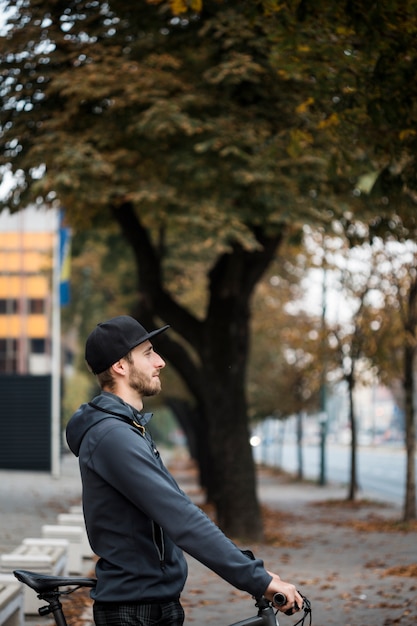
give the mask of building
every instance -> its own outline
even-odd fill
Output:
[[[13,214],[3,211],[0,215],[0,374],[44,375],[51,373],[52,341],[52,274],[57,227],[57,212],[32,206]]]
[[[55,476],[59,476],[60,466],[61,433],[60,416],[60,386],[61,370],[60,361],[59,268],[63,268],[58,243],[59,212],[31,206],[14,214],[4,211],[0,215],[0,392],[2,399],[2,410],[0,414],[0,467],[6,469],[51,470]]]

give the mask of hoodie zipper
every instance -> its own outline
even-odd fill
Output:
[[[166,565],[165,560],[165,549],[164,534],[163,530],[156,522],[152,521],[152,529],[153,541],[159,557],[160,565],[161,569],[164,570]]]

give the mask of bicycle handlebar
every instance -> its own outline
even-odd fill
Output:
[[[287,602],[287,598],[284,593],[278,592],[274,594],[273,599],[273,603],[276,607],[280,607],[285,605]],[[295,603],[293,608],[291,608],[284,612],[285,614],[290,616],[292,615],[299,610],[299,607],[297,603]]]
[[[287,601],[285,594],[281,592],[276,592],[273,597],[273,604],[277,607],[281,607],[285,605]],[[304,618],[305,620],[306,615],[311,614],[311,606],[310,602],[306,597],[301,594],[303,599],[303,603],[301,607],[304,611],[305,615]],[[294,607],[284,612],[285,614],[290,616],[297,612],[300,608],[296,602]]]
[[[285,594],[281,592],[278,592],[274,594],[273,599],[273,603],[276,607],[280,607],[285,605],[287,602],[287,598]],[[299,607],[297,603],[295,603],[294,607],[289,609],[283,613],[287,615],[292,615],[299,610],[300,607]]]
[[[310,618],[310,626],[311,626],[311,614],[312,614],[310,601],[304,595],[299,592],[303,600],[302,606],[300,608],[296,602],[294,607],[284,612],[287,615],[291,616],[300,609],[304,610],[304,616],[293,626],[298,626],[299,623],[303,625],[306,618],[308,614]],[[278,592],[274,594],[272,602],[273,605],[278,608],[284,606],[287,602],[287,598],[285,594],[281,592]],[[250,560],[255,560],[255,556],[251,550],[242,550],[242,553],[246,555]],[[259,606],[259,599],[257,599],[256,605]]]
[[[277,607],[285,605],[287,601],[286,595],[280,592],[278,592],[274,594],[273,599],[273,604],[277,606]]]

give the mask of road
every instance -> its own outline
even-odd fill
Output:
[[[404,504],[406,455],[404,449],[397,447],[378,447],[364,446],[358,447],[357,459],[358,482],[362,495],[377,498],[400,506]],[[279,467],[290,472],[298,472],[298,466],[297,449],[295,443],[289,442],[282,446],[272,443],[261,445],[253,449],[255,460],[271,466]],[[349,481],[350,467],[350,446],[327,444],[325,457],[326,481],[347,485]],[[304,445],[302,449],[303,469],[304,478],[319,480],[320,472],[320,447],[316,445]]]

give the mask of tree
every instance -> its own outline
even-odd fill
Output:
[[[366,382],[376,376],[391,389],[395,388],[400,372],[405,415],[406,483],[404,506],[404,521],[415,519],[415,408],[415,354],[417,323],[415,315],[416,297],[415,277],[416,267],[415,243],[402,237],[411,235],[397,219],[396,228],[385,229],[387,222],[382,220],[374,222],[371,232],[363,222],[351,223],[346,231],[348,244],[343,262],[342,247],[334,267],[341,270],[341,289],[345,293],[346,307],[349,311],[347,318],[331,325],[329,338],[333,339],[340,357],[340,368],[347,383],[350,403],[351,449],[351,472],[348,499],[355,499],[357,487],[356,454],[357,439],[356,416],[354,401],[354,389],[358,380]],[[362,240],[362,246],[349,246]],[[403,241],[394,240],[395,235]]]
[[[305,302],[306,289],[303,283],[310,265],[309,255],[298,237],[295,241],[287,241],[280,249],[262,280],[258,283],[252,309],[252,319],[250,356],[248,370],[248,392],[250,416],[255,419],[261,419],[268,415],[276,414],[283,418],[301,411],[316,411],[318,406],[318,392],[321,369],[317,346],[320,333],[320,317],[311,310],[307,311],[308,303]]]
[[[2,64],[1,107],[2,154],[0,164],[14,173],[16,186],[4,203],[17,210],[30,201],[64,204],[73,227],[80,228],[117,223],[132,248],[137,278],[135,312],[149,327],[163,319],[176,331],[161,338],[161,348],[183,378],[193,399],[212,469],[207,490],[216,507],[220,524],[230,534],[257,537],[261,532],[253,468],[249,446],[245,386],[251,301],[254,289],[289,230],[306,222],[328,224],[347,209],[340,199],[350,202],[357,175],[380,166],[382,158],[364,144],[370,118],[365,86],[379,55],[387,50],[386,30],[407,34],[416,22],[413,13],[374,9],[381,25],[374,33],[362,14],[362,3],[350,3],[345,7],[322,1],[313,6],[304,0],[292,7],[276,2],[217,2],[191,3],[194,12],[183,13],[183,1],[169,3],[180,13],[174,16],[166,3],[119,0],[112,2],[4,1],[14,10],[0,47]],[[174,291],[189,267],[204,265],[205,299],[191,310],[187,296],[194,281],[187,272],[188,293]],[[400,111],[403,83],[409,87],[409,63],[404,56],[395,106]],[[401,40],[412,53],[411,34]],[[408,132],[407,149],[414,139]]]
[[[384,315],[389,321],[383,334],[383,354],[378,354],[376,361],[380,376],[389,387],[395,388],[396,380],[400,381],[402,390],[401,399],[404,409],[405,423],[406,472],[405,481],[406,485],[403,512],[404,522],[416,519],[415,451],[416,447],[415,408],[416,404],[416,381],[417,319],[417,256],[415,241],[407,241],[403,243],[388,241],[379,253],[378,273],[380,278],[380,287],[384,300]]]
[[[282,242],[289,222],[315,218],[310,199],[300,196],[295,208],[296,173],[302,169],[308,176],[324,164],[320,161],[305,161],[287,155],[285,140],[279,163],[277,142],[281,133],[286,134],[294,103],[284,100],[268,57],[268,21],[261,14],[256,21],[239,2],[231,9],[208,3],[199,19],[175,20],[170,13],[135,2],[115,2],[111,5],[76,2],[62,4],[51,2],[17,3],[8,36],[1,42],[4,73],[2,101],[3,162],[16,174],[16,187],[5,202],[17,209],[30,200],[65,204],[69,220],[76,229],[116,222],[133,251],[137,280],[134,313],[149,328],[162,319],[174,328],[158,345],[180,374],[192,395],[211,468],[207,493],[216,506],[219,524],[231,535],[260,537],[261,527],[248,432],[245,384],[251,299],[254,288]],[[207,299],[192,310],[186,306],[187,298],[173,291],[186,271],[187,263],[203,263]]]
[[[380,341],[383,329],[381,321],[382,296],[379,292],[381,277],[379,272],[380,250],[375,251],[363,241],[361,246],[352,244],[353,228],[345,233],[340,222],[335,230],[347,236],[325,235],[318,230],[307,233],[306,244],[310,251],[310,255],[320,269],[323,283],[322,300],[322,320],[319,346],[316,357],[321,364],[320,388],[322,393],[330,386],[330,379],[334,383],[343,380],[347,385],[349,406],[349,420],[351,437],[350,448],[350,477],[348,495],[348,500],[354,500],[358,489],[357,472],[357,418],[354,398],[356,385],[359,381],[368,385],[375,377],[375,364],[377,352],[381,358]],[[322,466],[324,463],[324,425],[322,425]],[[327,296],[327,285],[331,285],[333,296],[329,302]],[[320,484],[324,484],[324,472],[322,467]],[[326,409],[325,403],[321,403],[321,411]],[[361,232],[366,232],[365,224]]]
[[[365,203],[376,203],[379,207],[379,214],[367,224],[352,214],[344,224],[344,231],[350,243],[354,245],[366,241],[370,242],[379,257],[375,266],[377,270],[374,274],[379,277],[379,290],[383,295],[387,304],[387,312],[391,313],[391,328],[383,328],[381,333],[385,341],[381,341],[375,354],[375,361],[381,378],[389,386],[395,386],[398,371],[402,372],[401,380],[404,396],[406,463],[406,488],[404,504],[404,519],[408,521],[416,518],[415,452],[416,448],[415,411],[415,387],[417,319],[416,315],[417,297],[415,274],[416,260],[414,252],[417,238],[417,225],[415,209],[415,200],[412,190],[408,185],[404,171],[386,167],[375,176],[369,175],[360,181],[359,190],[363,195]],[[382,356],[380,346],[388,346]],[[394,246],[395,254],[390,251]],[[397,360],[401,354],[401,363]],[[398,368],[392,367],[395,362]],[[393,326],[397,332],[392,332]]]
[[[262,420],[266,416],[274,416],[278,419],[285,420],[292,415],[297,414],[298,470],[298,479],[303,480],[303,468],[302,444],[303,436],[303,415],[310,411],[317,412],[319,401],[323,353],[320,349],[321,322],[320,316],[312,310],[307,311],[308,304],[305,300],[306,292],[303,282],[311,262],[306,248],[293,241],[287,244],[281,247],[276,259],[272,262],[265,278],[259,283],[253,309],[252,334],[253,339],[249,361],[248,394],[251,401],[250,408],[254,417]]]

